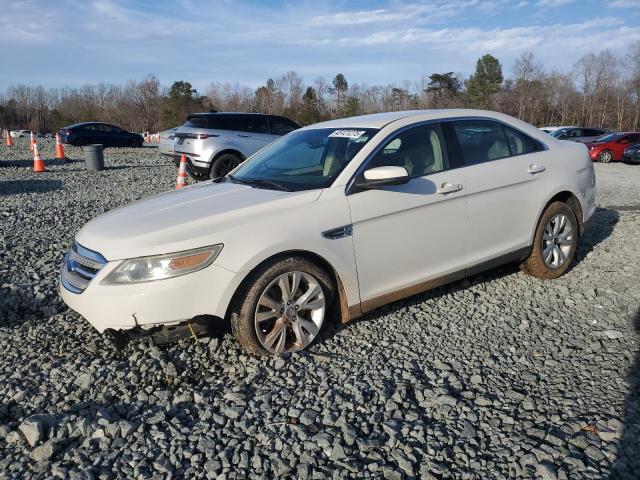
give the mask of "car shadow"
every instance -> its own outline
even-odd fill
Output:
[[[605,240],[610,236],[619,220],[620,215],[617,209],[597,207],[595,212],[588,224],[586,230],[580,240],[577,247],[575,256],[574,265],[580,262],[600,243]]]
[[[622,436],[617,453],[617,457],[613,465],[612,479],[630,480],[639,478],[640,474],[640,350],[638,350],[632,363],[629,369],[627,382],[629,389],[629,393],[625,402],[624,411],[624,423]],[[636,313],[633,323],[636,334],[640,336],[640,308]]]
[[[59,180],[37,179],[31,179],[29,180],[16,180],[0,181],[0,196],[6,196],[15,194],[34,193],[42,193],[60,190],[63,188],[63,182]]]

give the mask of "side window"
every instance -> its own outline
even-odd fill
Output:
[[[569,138],[573,138],[585,136],[583,133],[583,130],[579,129],[574,129],[570,131],[568,136]]]
[[[82,131],[89,132],[93,132],[97,130],[96,125],[92,124],[88,125],[86,125],[82,127],[81,128]]]
[[[511,153],[511,155],[521,155],[535,152],[540,150],[539,143],[525,134],[507,126],[503,126],[504,131],[506,136]]]
[[[297,124],[286,118],[278,116],[271,116],[269,118],[271,129],[271,135],[284,135],[300,128]]]
[[[488,120],[461,120],[452,122],[455,135],[458,142],[465,165],[473,165],[511,156],[509,145],[501,124]]]
[[[590,136],[588,137],[597,136],[601,136],[605,134],[606,133],[602,130],[594,129],[589,129],[591,130],[586,130],[584,136]]]
[[[439,172],[449,168],[444,139],[439,124],[430,124],[409,129],[400,133],[387,142],[384,146],[368,164],[366,168],[373,168],[381,166],[400,166],[405,168],[411,177],[419,177]]]
[[[636,134],[633,134],[626,137],[629,143],[636,143],[640,142],[640,135]]]
[[[259,115],[239,115],[234,130],[251,133],[267,134],[269,132],[266,117]]]

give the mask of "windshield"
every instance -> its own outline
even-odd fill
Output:
[[[557,138],[568,132],[568,130],[566,129],[557,129],[551,133],[551,136]]]
[[[295,131],[277,140],[254,155],[239,167],[228,179],[235,182],[250,184],[266,188],[277,188],[294,191],[329,187],[345,167],[376,133],[377,129],[355,128],[344,129],[324,128]]]
[[[624,136],[624,134],[622,133],[616,133],[612,134],[609,134],[601,137],[596,140],[599,142],[609,142],[617,140]]]

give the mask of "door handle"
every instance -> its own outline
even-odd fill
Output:
[[[250,136],[250,135],[237,134],[238,137],[247,138],[251,137]]]
[[[460,184],[452,184],[448,182],[444,182],[437,190],[436,193],[441,194],[447,194],[459,191],[463,189],[463,186]]]
[[[528,169],[527,172],[531,174],[535,174],[543,172],[547,169],[542,165],[531,164]]]

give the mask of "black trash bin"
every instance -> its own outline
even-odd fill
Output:
[[[85,161],[85,168],[89,170],[104,170],[104,165],[103,144],[90,144],[82,147]]]

